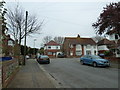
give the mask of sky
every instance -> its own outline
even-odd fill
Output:
[[[20,2],[19,3],[25,11],[28,11],[28,15],[31,14],[32,14],[36,15],[39,21],[40,21],[44,20],[44,24],[42,28],[42,29],[38,32],[42,34],[37,34],[30,36],[27,37],[27,46],[38,48],[42,47],[41,46],[42,41],[43,37],[47,36],[51,36],[53,37],[57,36],[66,37],[77,37],[77,36],[79,33],[81,37],[92,37],[96,35],[95,32],[94,28],[92,26],[93,23],[97,21],[97,19],[105,6],[111,2],[115,2],[120,0],[4,0],[7,2],[6,5],[7,8],[14,8],[14,7],[16,4],[16,2]],[[25,40],[22,40],[22,45],[24,41]],[[36,41],[33,40],[36,39]],[[34,44],[35,42],[35,46]]]

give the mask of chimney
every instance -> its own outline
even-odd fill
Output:
[[[78,34],[77,38],[80,38],[80,35]]]

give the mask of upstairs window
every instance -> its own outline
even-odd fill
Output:
[[[95,50],[96,48],[96,46],[92,46],[94,47]]]
[[[14,46],[14,45],[12,40],[8,40],[8,45],[10,46]]]
[[[48,49],[51,49],[51,46],[48,46]]]
[[[91,45],[87,45],[86,48],[89,49],[91,48]]]

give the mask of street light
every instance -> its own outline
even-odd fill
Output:
[[[117,50],[118,46],[118,39],[115,39],[115,45],[116,43],[115,52],[116,58],[118,54],[117,53],[118,48]]]
[[[34,56],[35,54],[35,43],[36,39],[34,39]]]
[[[24,56],[23,65],[27,64],[26,63],[25,61],[26,57],[26,38],[27,26],[27,21],[28,15],[28,11],[26,11],[26,15],[25,26],[25,34],[24,47]]]

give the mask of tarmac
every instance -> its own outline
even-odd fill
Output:
[[[41,68],[39,63],[34,59],[28,59],[27,61],[26,59],[26,64],[25,66],[21,66],[20,70],[17,73],[14,78],[11,82],[7,87],[8,88],[58,88],[55,86],[57,86],[56,82],[49,76],[51,75],[46,74],[45,70],[44,70]]]

